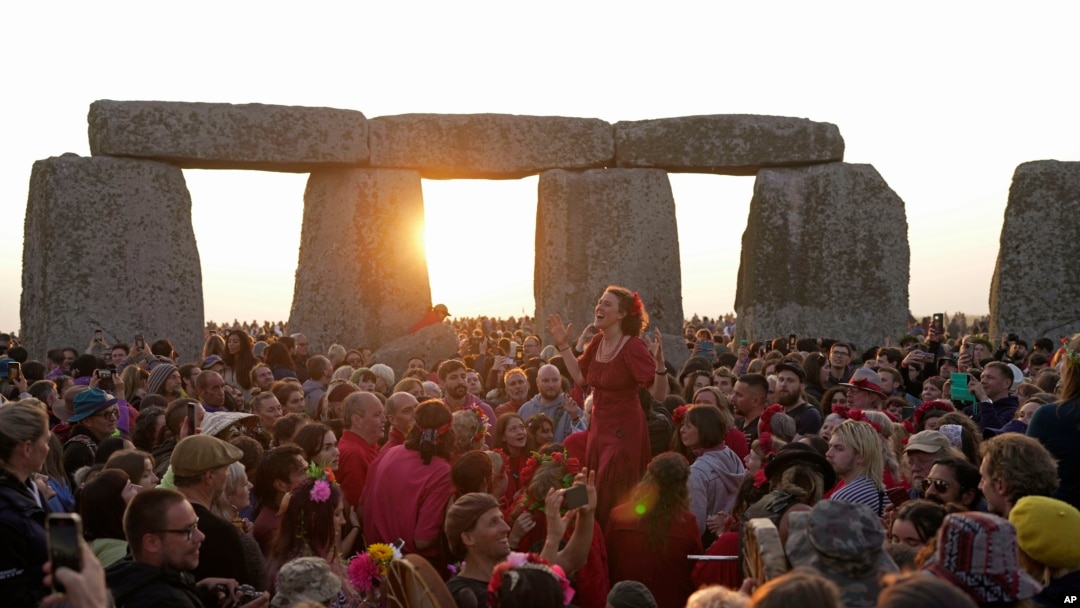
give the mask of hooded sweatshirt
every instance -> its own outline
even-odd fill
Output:
[[[690,467],[689,482],[690,508],[697,520],[699,533],[704,534],[706,530],[706,517],[721,511],[730,512],[734,505],[737,494],[745,473],[745,467],[737,455],[730,448],[724,447],[707,450],[697,457]]]

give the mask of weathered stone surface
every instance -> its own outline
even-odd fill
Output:
[[[35,162],[32,170],[24,231],[21,313],[22,333],[32,357],[42,361],[47,348],[71,346],[83,352],[98,327],[108,342],[130,342],[136,333],[143,333],[148,341],[168,337],[185,362],[195,360],[201,351],[204,319],[200,260],[191,221],[191,202],[181,170],[175,166],[149,161],[100,157],[85,158],[71,154]]]
[[[1045,161],[1024,163],[1016,168],[1010,190],[1001,233],[998,257],[991,285],[989,303],[991,336],[999,336],[1005,332],[1014,332],[1029,342],[1040,337],[1058,338],[1080,331],[1080,265],[1076,261],[1080,256],[1080,162]]]
[[[331,169],[312,172],[306,189],[300,250],[289,328],[304,333],[309,339],[311,352],[323,352],[334,342],[356,347],[362,345],[375,349],[406,333],[432,306],[423,238],[424,209],[419,172],[412,171],[363,169]]]
[[[558,312],[578,332],[594,320],[595,305],[607,285],[614,284],[638,291],[655,325],[665,333],[680,333],[683,316],[678,235],[673,197],[666,172],[653,169],[608,169],[577,172],[554,170],[540,174],[537,218],[534,292],[539,326],[544,328],[548,314]]]
[[[610,123],[598,119],[487,114],[451,115],[437,114],[408,114],[373,118],[370,122],[371,167],[418,169],[425,178],[476,178],[495,179],[520,178],[554,168],[576,169],[609,166],[614,158],[614,142]]]
[[[762,167],[794,166],[843,160],[844,142],[836,125],[799,118],[755,115],[704,115],[636,121],[619,122],[614,125],[616,148],[616,167],[656,167],[672,172],[712,173],[732,175],[754,175]]]
[[[682,368],[690,357],[690,352],[686,347],[686,339],[681,335],[665,333],[662,336],[662,342],[664,353],[666,363],[673,367],[676,373]]]
[[[247,169],[304,172],[329,165],[364,165],[368,159],[367,120],[361,112],[341,109],[254,104],[192,103],[184,102],[99,100],[91,104],[88,118],[90,147],[93,155],[126,156],[164,160],[186,168],[215,169]]]
[[[379,348],[374,354],[376,362],[388,365],[395,371],[395,378],[400,380],[407,368],[408,360],[412,357],[423,357],[429,366],[438,361],[454,356],[458,349],[457,335],[453,328],[445,324],[436,324],[419,329],[415,334],[409,334],[393,340]]]
[[[908,311],[909,253],[905,205],[871,165],[837,163],[794,169],[763,169],[757,176],[746,229],[743,238],[735,309],[738,317],[737,339],[762,340],[795,333],[801,336],[830,337],[854,342],[859,349],[881,343],[886,336],[898,336],[904,329]]]

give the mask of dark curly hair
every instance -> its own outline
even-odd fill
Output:
[[[452,414],[446,405],[438,399],[428,399],[417,406],[415,416],[415,423],[404,442],[406,449],[419,452],[425,465],[430,464],[432,457],[437,456],[449,462],[452,454],[452,448],[455,442],[454,430],[450,427],[452,420]],[[449,427],[444,431],[438,434],[438,430],[445,426]],[[433,439],[432,434],[436,435]]]
[[[633,504],[646,504],[645,513],[641,519],[645,526],[648,542],[663,551],[667,546],[669,532],[674,524],[690,516],[689,508],[690,502],[688,488],[688,481],[690,469],[687,459],[681,455],[673,452],[665,452],[652,459],[642,479],[633,490],[632,497]]]

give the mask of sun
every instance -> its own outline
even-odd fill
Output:
[[[516,180],[423,180],[423,192],[425,209],[424,240],[433,303],[445,303],[454,317],[485,315],[502,317],[534,314],[535,304],[533,289],[537,189],[538,177]]]

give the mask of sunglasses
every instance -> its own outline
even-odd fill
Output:
[[[936,492],[941,493],[947,492],[951,484],[944,480],[938,479],[924,478],[921,482],[921,486],[924,493],[932,486],[933,486]]]

